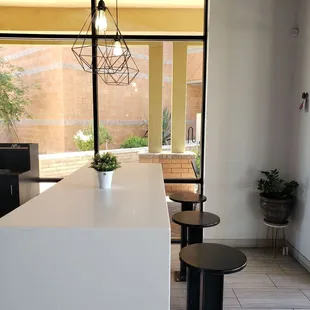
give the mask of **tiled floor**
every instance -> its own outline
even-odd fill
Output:
[[[248,265],[242,272],[232,275],[225,276],[224,307],[232,310],[241,308],[250,310],[265,309],[279,310],[288,309],[305,309],[310,310],[310,274],[290,256],[283,256],[279,253],[278,257],[274,260],[272,251],[269,249],[241,249],[247,255],[248,261]],[[174,282],[172,274],[171,279],[171,310],[182,310],[186,309],[186,284]],[[172,272],[179,269],[179,262],[178,257],[179,249],[179,245],[172,245],[172,262],[171,266]]]

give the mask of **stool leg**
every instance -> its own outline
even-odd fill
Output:
[[[187,238],[187,227],[183,226],[181,226],[181,249],[187,246],[188,243]],[[183,281],[182,282],[186,281],[186,267],[185,265],[181,260],[180,264],[180,268],[179,281]]]
[[[196,269],[192,268],[188,268],[187,271],[187,310],[199,310],[200,308],[200,271]],[[203,229],[201,228],[197,228],[189,227],[188,232],[188,244],[201,243],[202,243],[202,239]]]
[[[203,287],[202,310],[222,310],[223,308],[223,300],[224,280],[224,276],[222,275],[212,275],[205,273],[203,273]]]
[[[203,241],[203,230],[204,229],[200,228],[189,227],[188,230],[188,245],[194,244],[197,243],[202,243]]]
[[[188,268],[187,273],[187,310],[199,310],[200,308],[200,271],[196,269],[192,268]]]
[[[175,272],[175,281],[178,282],[185,282],[186,280],[186,267],[185,265],[181,260],[180,265],[180,272]],[[186,246],[188,245],[188,232],[187,227],[181,226],[181,249]],[[193,204],[191,203],[182,203],[181,208],[182,212],[185,211],[192,211],[193,209]]]

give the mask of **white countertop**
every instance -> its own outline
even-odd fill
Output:
[[[0,247],[1,251],[0,280],[1,293],[0,310],[75,310],[98,309],[121,310],[125,309],[146,310],[170,310],[170,251],[171,234],[161,164],[126,164],[115,172],[111,189],[103,190],[98,189],[96,172],[88,167],[82,168],[32,200],[0,219]]]
[[[0,219],[0,227],[31,227],[99,229],[148,229],[170,229],[168,211],[166,201],[161,164],[125,164],[114,173],[111,189],[102,190],[98,188],[97,173],[91,168],[83,167],[51,188]]]

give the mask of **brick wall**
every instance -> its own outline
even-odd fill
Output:
[[[145,152],[139,154],[139,163],[162,163],[163,175],[165,179],[173,179],[192,178],[196,177],[191,163],[194,158],[195,160],[195,153],[188,151],[182,154],[166,152],[154,154]],[[165,187],[167,196],[168,195],[175,192],[190,191],[195,192],[196,186],[192,184],[166,184]]]
[[[40,177],[43,178],[58,178],[65,177],[69,175],[81,167],[89,163],[93,156],[93,151],[89,152],[73,152],[53,154],[44,154],[39,156],[40,170]],[[139,154],[143,151],[147,152],[147,148],[137,148],[135,149],[121,149],[111,150],[110,152],[114,153],[117,156],[121,163],[139,163]],[[194,145],[188,145],[186,150],[194,150],[198,146]],[[163,147],[168,151],[169,147]],[[188,173],[185,169],[183,173]]]
[[[37,85],[30,93],[31,105],[27,108],[32,115],[32,119],[22,119],[17,128],[20,142],[31,143],[38,143],[40,154],[46,154],[77,151],[74,145],[73,138],[76,131],[85,127],[92,122],[92,99],[91,74],[82,71],[71,51],[71,46],[49,46],[5,45],[1,51],[0,56],[4,56],[6,61],[25,69],[24,75],[25,83]],[[145,126],[141,125],[148,117],[149,88],[148,73],[148,46],[130,46],[131,51],[141,72],[135,80],[136,86],[132,85],[127,87],[107,86],[99,78],[99,116],[101,123],[105,124],[114,139],[109,149],[118,148],[125,139],[133,135],[143,136],[146,130]],[[163,106],[171,107],[172,52],[172,43],[164,43],[164,69]],[[187,123],[195,128],[196,113],[200,111],[201,97],[200,86],[193,86],[188,84]],[[189,51],[188,58],[188,81],[195,81],[201,79],[201,72],[202,52]],[[12,137],[1,135],[1,141],[6,142],[15,142]]]
[[[39,159],[40,165],[40,177],[43,178],[53,177],[58,178],[66,177],[83,166],[90,163],[93,156],[93,152],[72,152],[74,153],[69,153],[46,155],[40,155]],[[118,158],[121,163],[133,163],[138,162],[138,154],[141,150],[141,148],[137,149],[129,150],[114,150],[112,151]]]

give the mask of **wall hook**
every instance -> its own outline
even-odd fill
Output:
[[[303,110],[304,109],[307,113],[309,110],[309,93],[305,92],[303,94],[302,92],[301,100],[302,98],[301,104],[299,106],[299,110]]]

